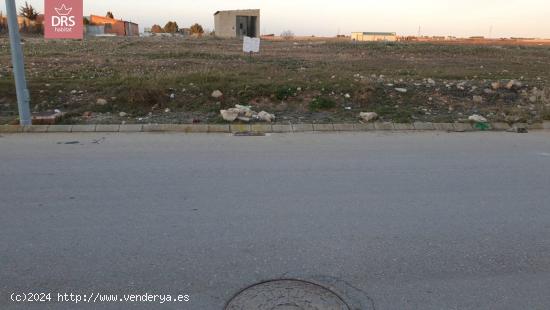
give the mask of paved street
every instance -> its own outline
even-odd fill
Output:
[[[226,302],[243,288],[262,281],[281,278],[302,279],[328,286],[355,309],[550,309],[550,131],[525,134],[499,133],[362,133],[273,135],[265,137],[233,137],[221,134],[51,134],[1,135],[0,145],[0,309],[223,309]],[[9,299],[12,292],[37,292],[189,294],[188,303],[132,304],[13,303]]]

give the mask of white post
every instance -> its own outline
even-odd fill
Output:
[[[16,86],[16,90],[20,122],[20,125],[24,126],[32,124],[30,109],[30,96],[25,78],[24,60],[21,45],[15,0],[6,0],[7,15],[9,32],[13,67],[14,78]]]

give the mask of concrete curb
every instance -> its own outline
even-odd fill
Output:
[[[34,125],[30,126],[8,125],[0,125],[0,133],[50,133],[93,132],[111,133],[122,132],[170,132],[193,133],[222,133],[253,132],[276,133],[321,132],[352,132],[375,131],[430,131],[467,132],[480,131],[468,123],[434,123],[424,122],[406,123],[377,122],[373,123],[359,123],[353,124],[347,123],[301,124],[270,124],[266,123],[246,124],[127,124],[120,125],[114,124],[80,125]],[[528,125],[524,124],[490,123],[488,131],[505,131],[516,126],[522,126],[532,130],[550,130],[550,121]]]

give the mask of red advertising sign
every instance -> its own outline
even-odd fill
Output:
[[[83,0],[45,0],[45,9],[44,28],[45,38],[50,39],[83,39]]]

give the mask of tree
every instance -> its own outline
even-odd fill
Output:
[[[108,11],[106,15],[106,17],[113,19],[114,19],[114,14],[110,11]]]
[[[204,30],[202,26],[200,24],[196,23],[190,27],[190,31],[191,35],[195,35],[202,36],[204,34]]]
[[[162,33],[164,32],[163,28],[159,25],[156,24],[152,26],[151,31],[153,33]]]
[[[22,6],[20,9],[20,15],[27,18],[32,21],[35,21],[37,18],[39,14],[34,7],[26,2],[25,1],[25,6]]]
[[[173,21],[170,21],[165,25],[164,30],[167,33],[174,33],[178,32],[179,28],[177,23]]]
[[[286,40],[290,40],[294,38],[294,33],[292,31],[288,30],[281,32],[281,37]]]
[[[0,33],[2,33],[7,29],[6,20],[3,14],[3,11],[0,11]]]

